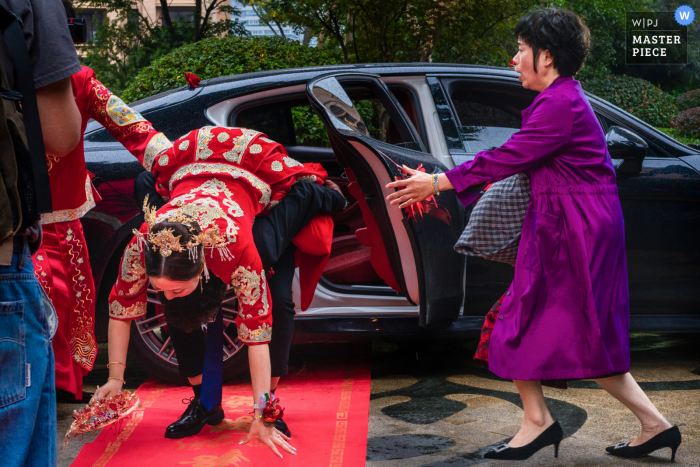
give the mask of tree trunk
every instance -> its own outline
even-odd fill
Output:
[[[163,25],[167,27],[172,27],[172,22],[171,18],[169,14],[169,7],[167,1],[168,0],[160,0],[161,10],[161,17]]]
[[[286,39],[286,36],[284,32],[283,27],[279,22],[275,22],[279,30],[282,37],[282,38]]]
[[[195,0],[194,23],[194,33],[193,42],[197,42],[201,39],[202,31],[202,0]]]
[[[310,28],[308,28],[308,27],[304,29],[303,41],[303,45],[308,47],[312,36],[312,32]]]

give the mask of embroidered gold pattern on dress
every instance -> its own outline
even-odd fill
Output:
[[[262,295],[261,297],[263,305],[263,309],[259,311],[258,315],[266,315],[269,310],[269,305],[267,297],[267,289],[266,276],[264,270],[261,275],[261,279]]]
[[[155,222],[162,222],[167,219],[172,219],[184,215],[189,217],[196,221],[203,231],[215,225],[215,220],[218,219],[226,223],[226,238],[229,243],[235,242],[238,230],[239,229],[234,222],[221,207],[217,200],[209,197],[197,199],[193,200],[194,194],[187,194],[172,199],[169,204],[177,208],[158,215]]]
[[[50,173],[53,167],[53,163],[58,163],[60,160],[60,158],[47,153],[46,152],[46,156],[48,167],[48,172]]]
[[[208,146],[209,142],[213,139],[214,135],[211,131],[214,127],[210,126],[205,126],[200,129],[197,134],[197,148],[195,160],[205,160],[211,156],[213,152]]]
[[[214,163],[190,163],[179,168],[172,176],[170,180],[169,187],[171,192],[176,182],[190,175],[198,175],[207,173],[212,174],[226,174],[235,179],[242,178],[249,182],[253,187],[261,192],[259,203],[265,205],[269,203],[271,195],[271,189],[269,185],[251,173],[238,167],[234,167],[228,164]]]
[[[141,317],[146,314],[146,302],[138,302],[128,307],[125,307],[115,299],[109,306],[109,314],[111,318],[122,319],[132,319]]]
[[[165,154],[158,159],[158,164],[161,166],[167,166],[169,162],[169,159],[167,155]]]
[[[283,171],[284,168],[281,162],[279,161],[273,161],[271,165],[271,169],[276,172],[280,172]]]
[[[251,269],[249,265],[247,269],[240,265],[233,273],[231,279],[231,284],[238,298],[243,304],[250,305],[254,305],[260,299],[261,275]]]
[[[129,107],[119,98],[117,96],[111,95],[108,100],[106,107],[108,115],[113,122],[120,126],[130,125],[131,124],[142,121],[146,121],[139,112]]]
[[[251,330],[244,324],[242,322],[238,328],[238,336],[241,341],[245,343],[262,343],[270,341],[271,337],[272,328],[268,324],[264,323],[259,327],[255,330]]]
[[[299,166],[303,166],[303,164],[290,157],[286,156],[282,159],[287,167],[291,168]]]
[[[162,152],[172,147],[172,143],[168,139],[163,133],[158,133],[150,139],[144,152],[143,165],[146,170],[150,171],[152,168],[153,162],[156,156]]]
[[[126,282],[137,282],[129,288],[128,296],[131,296],[139,292],[146,282],[147,278],[145,274],[145,269],[141,259],[141,253],[138,243],[134,243],[127,247],[125,251],[121,266],[121,279]]]
[[[190,190],[190,194],[180,196],[183,200],[193,199],[196,197],[195,192],[200,192],[207,195],[219,197],[223,192],[227,199],[223,200],[223,204],[229,208],[227,212],[234,217],[242,217],[245,215],[244,211],[240,208],[239,204],[233,200],[233,193],[228,188],[223,181],[214,178],[207,181],[197,188]]]
[[[233,148],[229,151],[223,153],[224,158],[230,162],[239,163],[241,162],[243,155],[251,141],[260,133],[256,131],[247,129],[239,129],[243,133],[234,139]]]
[[[41,224],[44,225],[59,222],[66,222],[79,219],[82,217],[96,205],[93,195],[91,180],[89,175],[86,176],[85,187],[86,200],[79,208],[56,211],[41,215]]]
[[[255,144],[250,147],[250,151],[248,151],[252,154],[258,154],[262,152],[262,146],[258,144]]]
[[[218,134],[217,139],[218,141],[222,143],[226,141],[230,138],[230,135],[226,132],[222,132]]]
[[[181,142],[179,146],[178,145],[179,150],[184,151],[188,149],[189,145],[189,140],[185,140]]]

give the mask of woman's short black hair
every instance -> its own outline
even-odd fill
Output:
[[[187,333],[191,332],[215,317],[217,311],[220,307],[226,294],[227,286],[222,280],[217,277],[212,275],[208,281],[203,284],[202,289],[198,286],[193,292],[186,296],[174,298],[170,300],[166,299],[162,292],[158,292],[158,297],[163,307],[166,320],[168,326],[173,326]]]
[[[188,281],[202,273],[204,265],[204,251],[202,245],[197,246],[197,253],[194,259],[186,247],[182,252],[173,251],[169,256],[163,257],[158,250],[154,250],[149,243],[145,251],[145,267],[147,276],[152,277],[161,277],[176,281]],[[201,233],[201,229],[195,221],[192,221],[189,226],[181,223],[173,222],[161,222],[154,225],[151,229],[151,233],[156,233],[164,229],[172,229],[175,237],[180,236],[180,244],[184,246],[188,243],[190,236],[190,228],[194,229],[195,234]]]
[[[537,60],[542,50],[548,50],[553,58],[554,66],[562,77],[574,76],[581,68],[590,50],[590,33],[588,28],[574,12],[564,9],[546,8],[532,11],[523,16],[519,21],[515,29],[515,36],[531,47],[533,51],[533,61],[534,71],[537,72]]]

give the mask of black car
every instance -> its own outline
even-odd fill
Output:
[[[537,93],[523,88],[514,71],[502,68],[419,63],[355,65],[293,69],[240,75],[203,81],[197,88],[179,88],[132,104],[171,140],[205,125],[252,128],[283,144],[291,156],[301,162],[320,162],[353,204],[336,217],[332,255],[309,310],[297,310],[296,337],[306,339],[344,339],[351,335],[442,338],[476,336],[491,305],[506,290],[514,275],[512,266],[457,254],[452,248],[467,222],[471,208],[465,209],[451,191],[440,194],[436,211],[413,219],[386,203],[386,184],[400,174],[396,164],[424,168],[429,173],[442,172],[474,157],[477,152],[502,145],[521,126],[521,111],[530,105]],[[630,289],[632,331],[699,331],[700,323],[700,152],[680,143],[610,103],[589,95],[589,99],[603,129],[618,173],[618,186],[624,214]],[[144,168],[95,121],[85,130],[86,161],[103,200],[82,219],[98,293],[96,332],[98,341],[106,342],[108,317],[107,297],[117,275],[120,256],[143,217],[133,195],[133,180]],[[155,294],[150,296],[149,314],[132,325],[132,343],[145,365],[156,375],[177,381],[177,362]],[[226,374],[229,378],[247,367],[244,346],[237,340],[234,319],[236,310],[233,298],[227,304]]]

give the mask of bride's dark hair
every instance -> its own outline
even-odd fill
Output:
[[[202,245],[196,246],[196,255],[192,255],[185,247],[182,252],[173,251],[169,256],[165,257],[161,255],[159,250],[154,250],[151,244],[147,243],[144,254],[145,266],[147,276],[152,277],[161,277],[170,279],[176,281],[188,281],[196,277],[203,272],[204,264],[204,251]],[[190,229],[193,228],[195,235],[203,232],[197,222],[192,221],[189,226],[178,222],[161,222],[154,225],[150,230],[154,234],[165,229],[172,229],[175,237],[180,236],[179,244],[184,246],[189,242],[190,236]]]
[[[191,332],[215,317],[217,311],[221,306],[226,293],[227,287],[225,283],[213,274],[208,281],[204,283],[202,289],[198,286],[193,292],[186,296],[167,300],[162,292],[158,292],[158,298],[163,306],[165,318],[168,325],[178,328],[187,333]]]

